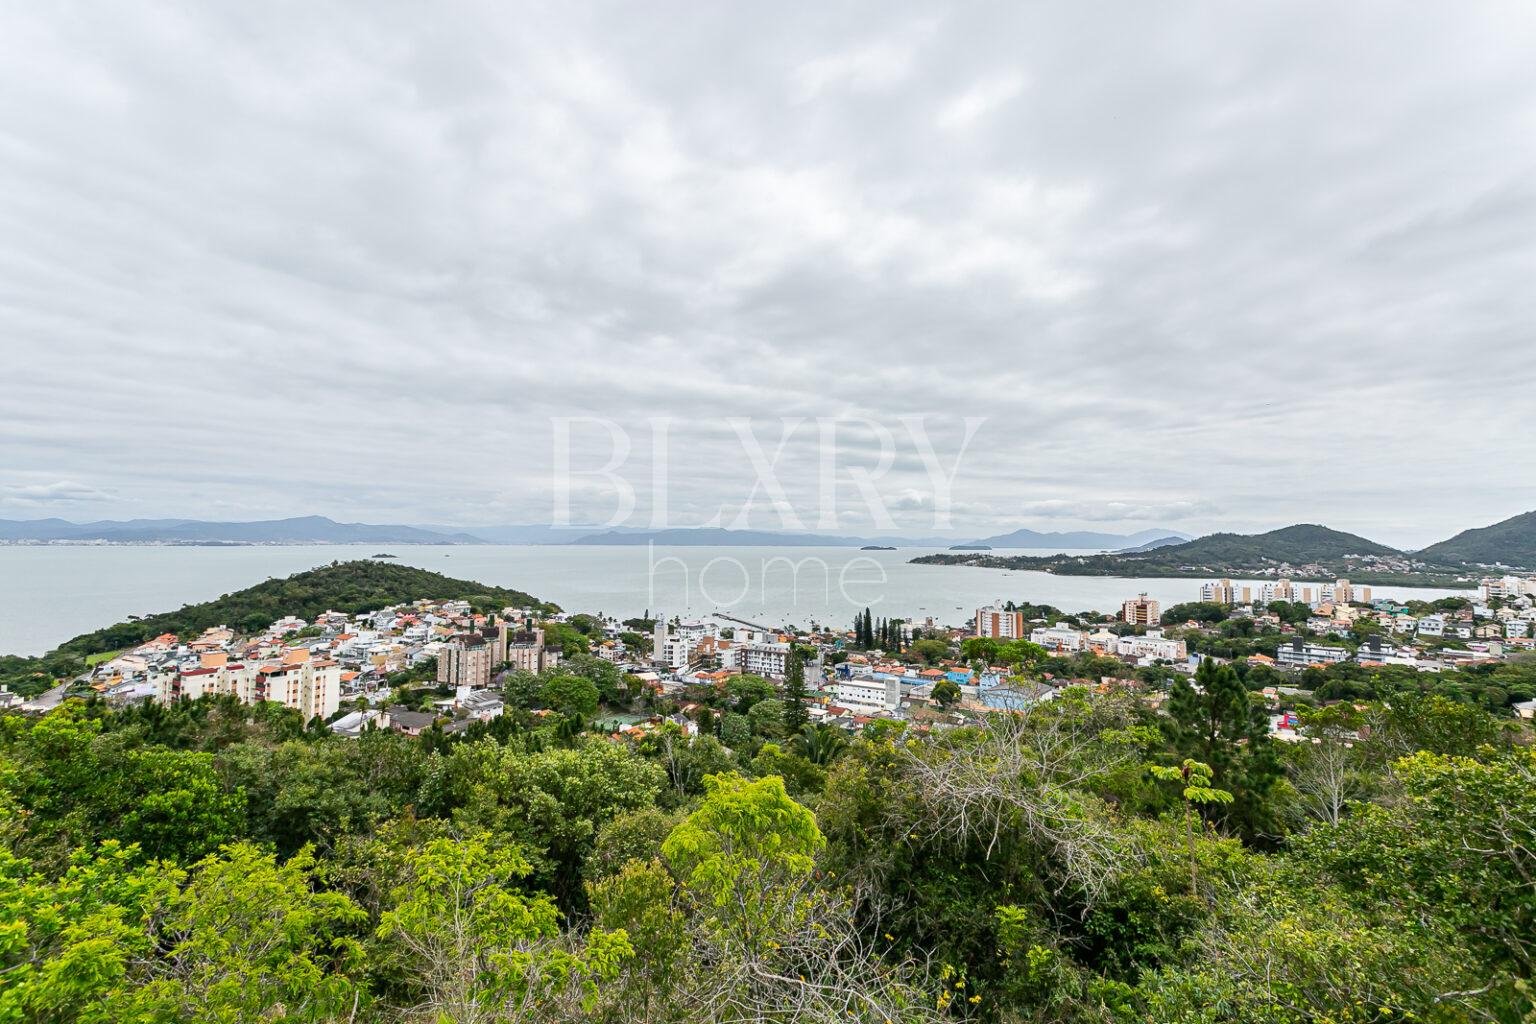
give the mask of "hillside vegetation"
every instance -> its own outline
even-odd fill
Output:
[[[1036,570],[1068,576],[1158,576],[1197,577],[1277,573],[1287,566],[1295,577],[1300,567],[1312,567],[1311,577],[1345,576],[1362,583],[1396,583],[1451,586],[1466,586],[1464,569],[1444,565],[1412,565],[1414,558],[1376,541],[1316,525],[1305,524],[1258,534],[1214,533],[1200,539],[1111,554],[1053,554],[1049,556],[1010,556],[1006,554],[936,554],[911,560],[928,565],[971,565],[1012,570]]]
[[[1536,938],[1536,754],[1518,723],[1441,696],[1395,691],[1389,704],[1358,701],[1302,710],[1310,743],[1277,743],[1235,666],[1205,661],[1195,682],[1175,680],[1160,711],[1129,695],[1073,689],[1028,711],[929,736],[888,721],[851,736],[834,725],[791,725],[790,695],[756,676],[698,689],[697,736],[668,721],[644,735],[609,737],[594,699],[578,708],[558,696],[588,678],[556,675],[506,690],[507,711],[462,733],[335,735],[274,704],[243,708],[228,698],[117,711],[75,700],[48,715],[0,717],[0,1020],[54,1024],[578,1024],[1471,1024],[1531,1021]],[[674,714],[679,706],[660,697],[647,711]]]
[[[1256,535],[1216,533],[1186,543],[1156,549],[1156,558],[1197,563],[1225,560],[1237,562],[1282,561],[1296,564],[1337,559],[1352,555],[1398,555],[1397,550],[1362,537],[1313,524],[1300,524]]]
[[[355,614],[406,601],[464,599],[478,607],[531,606],[554,608],[523,592],[449,577],[434,572],[396,563],[360,560],[333,564],[262,583],[213,600],[121,623],[79,636],[61,645],[61,649],[81,656],[133,646],[164,633],[188,634],[224,624],[240,632],[254,632],[287,615],[308,619],[329,610]]]
[[[1487,527],[1467,530],[1447,540],[1424,549],[1416,554],[1427,561],[1452,563],[1499,564],[1536,569],[1536,511],[1531,511]]]
[[[1109,554],[1033,556],[977,554],[930,555],[912,560],[924,564],[943,564],[1046,571],[1062,575],[1088,575],[1140,577],[1199,577],[1233,575],[1274,574],[1283,567],[1316,567],[1313,576],[1346,576],[1360,583],[1466,586],[1466,573],[1460,566],[1437,564],[1365,538],[1313,524],[1300,524],[1256,535],[1216,533],[1195,540]]]

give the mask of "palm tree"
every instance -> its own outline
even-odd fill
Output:
[[[794,749],[812,763],[822,767],[830,765],[845,751],[849,744],[846,732],[837,726],[825,723],[807,726],[792,742]]]

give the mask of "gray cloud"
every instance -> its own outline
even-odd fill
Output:
[[[1536,507],[1531,326],[1536,319],[1536,15],[1523,3],[1446,7],[1315,3],[1260,6],[973,5],[945,12],[898,5],[451,5],[427,18],[412,4],[215,4],[96,9],[13,5],[0,15],[0,477],[8,493],[75,480],[103,514],[242,517],[322,512],[349,519],[540,521],[551,515],[552,416],[602,415],[630,431],[639,517],[649,515],[649,417],[675,417],[666,498],[675,518],[701,522],[747,501],[753,477],[727,419],[747,416],[770,451],[782,417],[868,417],[901,437],[900,415],[925,414],[946,466],[962,439],[961,416],[986,415],[956,479],[954,512],[962,533],[1038,524],[1173,521],[1186,531],[1318,521],[1410,544]],[[878,484],[902,530],[929,523],[933,487],[909,444]],[[815,516],[821,439],[809,426],[788,441],[777,470],[793,503]],[[875,465],[879,433],[848,426],[836,449],[850,464]],[[837,489],[839,522],[863,515],[855,488]],[[602,518],[611,495],[583,481],[586,511]],[[606,441],[586,439],[575,454],[601,466]]]
[[[109,501],[112,496],[92,487],[71,481],[53,481],[55,482],[0,487],[0,505],[37,506],[70,503]]]

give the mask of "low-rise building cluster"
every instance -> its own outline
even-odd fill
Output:
[[[531,620],[527,610],[507,609],[497,617],[477,614],[464,601],[422,601],[355,615],[327,611],[310,622],[288,615],[255,635],[242,637],[226,626],[212,627],[190,641],[166,633],[95,666],[88,682],[109,701],[122,703],[149,700],[165,703],[205,696],[231,696],[248,705],[268,700],[299,711],[306,719],[334,717],[344,702],[387,692],[389,675],[436,660],[436,682],[467,694],[490,686],[494,675],[510,660],[539,672],[558,663],[559,652],[545,648],[542,631],[518,625]]]

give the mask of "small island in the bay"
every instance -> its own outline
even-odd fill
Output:
[[[948,550],[955,551],[988,551],[992,550],[990,545],[975,543],[969,543],[967,544],[960,544],[951,546]]]
[[[871,544],[869,545],[863,545],[859,550],[872,551],[891,551],[896,550],[896,547],[887,545],[877,545]]]
[[[393,559],[399,557],[391,553],[376,553],[370,557],[377,559]]]

